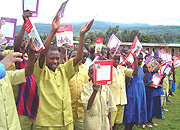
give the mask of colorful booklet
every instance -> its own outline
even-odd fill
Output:
[[[158,51],[158,55],[160,59],[161,57],[163,61],[167,62],[168,60],[166,50],[162,49],[161,49],[159,50]]]
[[[154,82],[149,86],[155,87],[153,88],[158,88],[160,81],[161,83],[162,76],[155,74],[154,74],[151,80],[152,81]]]
[[[178,56],[174,56],[174,68],[176,68],[180,66],[180,61]]]
[[[64,2],[63,2],[60,8],[57,13],[58,15],[59,13],[59,19],[63,18],[64,16],[64,14],[65,8],[69,0],[68,0]]]
[[[6,43],[7,41],[4,35],[2,33],[0,29],[0,45]]]
[[[101,52],[102,47],[104,38],[96,38],[96,44],[95,51],[95,55],[97,55],[97,51],[100,51]]]
[[[96,83],[102,85],[108,85],[112,84],[112,79],[113,65],[113,61],[111,60],[102,60],[100,61],[94,61],[94,83]]]
[[[139,57],[140,53],[142,51],[143,48],[142,45],[139,40],[137,36],[135,38],[131,46],[132,46],[132,52],[134,53],[134,51],[137,57]],[[136,52],[135,51],[136,51]]]
[[[129,52],[126,57],[125,59],[125,63],[128,63],[126,64],[131,63],[131,68],[133,68],[134,64],[134,59],[132,51],[129,51]]]
[[[1,16],[1,21],[0,28],[7,41],[7,43],[14,43],[15,35],[16,31],[16,27],[17,19],[2,17]]]
[[[107,45],[109,49],[112,49],[114,46],[116,49],[114,53],[115,54],[119,47],[121,43],[121,41],[113,34],[112,34],[109,40],[108,45]]]
[[[32,12],[32,17],[37,17],[38,15],[38,10],[39,0],[23,0],[23,12],[26,10],[30,10],[28,11]]]
[[[171,53],[167,53],[167,61],[168,63],[172,63],[173,62],[172,59],[172,54]]]
[[[40,38],[35,26],[34,25],[30,20],[29,18],[26,22],[27,23],[23,23],[25,24],[23,25],[30,39],[31,38],[32,38],[33,46],[34,46],[37,53],[38,53],[44,49],[45,48]]]
[[[160,66],[157,60],[151,55],[149,57],[148,56],[144,62],[151,71],[152,72],[157,68]]]
[[[57,47],[57,48],[61,48],[62,45],[66,43],[71,47],[73,47],[73,30],[72,25],[60,25],[58,31],[56,33]]]
[[[161,65],[160,68],[160,74],[162,77],[165,72],[167,77],[168,76],[172,68],[172,66],[166,63],[165,63]]]

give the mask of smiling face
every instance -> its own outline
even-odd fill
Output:
[[[120,62],[120,54],[118,53],[117,52],[114,56],[113,61],[113,65],[116,69],[117,67]]]
[[[46,56],[46,64],[52,71],[56,71],[54,70],[59,66],[60,62],[60,55],[58,50],[49,50]]]

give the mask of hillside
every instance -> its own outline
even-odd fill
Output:
[[[132,24],[116,23],[107,22],[99,21],[95,21],[91,30],[92,31],[101,31],[105,33],[109,27],[110,26],[114,26],[119,25],[120,27],[119,26],[120,31],[123,31],[125,29],[131,30],[135,30],[135,29],[139,30],[141,34],[145,33],[145,34],[149,33],[150,34],[155,34],[157,35],[167,33],[178,35],[180,35],[180,26],[165,26],[161,25],[157,26],[151,26],[147,24],[136,23]],[[48,34],[50,32],[51,26],[50,24],[39,23],[35,23],[35,25],[37,29],[39,34]],[[68,24],[72,24],[73,26],[73,31],[76,36],[79,36],[79,31],[82,25],[86,23],[65,23]],[[21,25],[20,25],[18,26],[17,27],[16,32],[19,32]]]

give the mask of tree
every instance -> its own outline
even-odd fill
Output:
[[[141,35],[142,34],[138,31],[140,30],[134,30],[130,32],[130,41],[133,42],[134,38],[137,36],[139,39]]]
[[[121,41],[124,42],[130,42],[131,41],[130,38],[131,40],[130,35],[130,30],[126,29],[125,29],[120,33],[122,38]]]
[[[149,43],[153,42],[152,41],[152,40],[149,34],[142,34],[140,38],[140,42]]]

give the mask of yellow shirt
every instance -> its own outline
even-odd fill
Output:
[[[114,66],[113,69],[113,76],[112,80],[113,80],[111,85],[109,85],[110,88],[112,92],[115,102],[116,105],[123,105],[127,104],[126,90],[125,85],[125,76],[129,77],[133,77],[133,71],[132,69],[128,69],[123,66],[119,66],[121,65],[117,66],[117,70]]]
[[[88,83],[88,74],[87,70],[82,68],[83,67],[79,67],[79,72],[74,75],[72,79],[70,79],[69,84],[71,95],[71,102],[73,114],[73,117],[83,117],[84,115],[84,110],[81,100],[81,92],[84,84]]]
[[[87,107],[88,101],[91,96],[93,92],[93,84],[94,83],[90,82],[86,84],[85,84],[82,91],[81,95],[81,99],[84,107],[85,112],[84,119],[84,126],[85,130],[109,130],[110,128],[108,116],[108,113],[112,112],[117,110],[116,105],[114,102],[114,101],[110,88],[106,85],[102,85],[102,89],[100,94],[100,92],[97,92],[97,93],[92,106],[90,110],[87,110]]]
[[[46,66],[46,62],[45,60],[42,70],[39,66],[39,60],[37,61],[35,65],[34,72],[35,77],[38,87],[39,104],[37,116],[36,120],[36,124],[42,126],[66,126],[71,123],[73,122],[72,108],[71,105],[71,98],[69,86],[69,80],[73,77],[76,72],[78,72],[78,63],[75,67],[73,64],[73,59],[70,59],[69,61],[64,64],[60,64],[56,69],[55,72],[54,72],[47,67],[49,66]]]
[[[1,79],[0,80],[0,129],[3,130],[8,130],[6,129],[15,130],[21,130],[18,116],[13,93],[12,86],[13,85],[17,85],[21,83],[26,82],[25,71],[23,68],[22,70],[12,71],[7,71],[6,74],[5,78]]]

